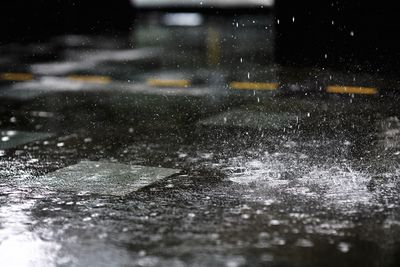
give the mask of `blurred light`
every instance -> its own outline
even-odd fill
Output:
[[[164,15],[163,22],[165,25],[172,26],[200,26],[203,22],[203,18],[201,14],[195,13],[171,13]]]
[[[230,7],[235,6],[239,7],[256,6],[270,7],[274,5],[275,0],[130,0],[134,5],[140,7],[167,7],[174,6],[206,7],[214,6],[215,7]]]

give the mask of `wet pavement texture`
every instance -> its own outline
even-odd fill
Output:
[[[68,36],[56,38],[40,45],[10,45],[1,48],[0,117],[0,266],[373,266],[398,266],[400,259],[400,108],[397,104],[398,96],[389,90],[370,94],[329,94],[323,86],[338,84],[363,87],[393,84],[390,80],[353,73],[339,73],[324,69],[296,70],[258,62],[270,58],[274,47],[266,47],[261,60],[255,53],[235,49],[250,43],[226,43],[227,51],[213,45],[220,32],[219,23],[193,31],[183,28],[165,28],[147,24],[133,33],[134,41],[120,40],[110,37]],[[251,24],[257,37],[257,29],[268,30],[271,18],[260,24],[254,19],[243,18],[227,22],[234,31],[242,24]],[[207,44],[194,53],[193,46],[205,33]],[[190,33],[188,40],[180,45],[178,36]],[[153,45],[153,35],[167,38]],[[242,82],[243,91],[228,83]],[[251,82],[267,82],[268,86]],[[271,83],[279,83],[275,91]]]

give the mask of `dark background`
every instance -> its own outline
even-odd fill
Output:
[[[277,0],[273,11],[280,23],[276,25],[277,31],[276,60],[283,65],[300,66],[311,66],[330,67],[343,70],[349,68],[353,71],[370,72],[383,72],[397,75],[400,64],[400,39],[398,35],[400,31],[400,24],[398,20],[400,10],[395,3],[389,1],[353,0],[323,1],[305,1]],[[149,10],[133,10],[129,0],[116,0],[112,1],[96,0],[2,0],[0,4],[0,43],[42,41],[52,36],[66,33],[85,34],[118,34],[129,31],[133,24],[137,12],[143,13]],[[244,12],[271,12],[271,10],[223,10],[209,9],[202,11],[215,13],[221,15]]]
[[[116,34],[129,30],[134,11],[129,0],[116,0],[112,1],[100,0],[2,0],[0,4],[0,21],[1,25],[0,32],[0,42],[4,43],[11,42],[42,41],[54,35],[58,35],[66,33],[73,34]]]
[[[400,39],[398,35],[400,31],[399,15],[400,11],[397,4],[390,1],[353,0],[325,1],[299,1],[277,0],[276,14],[280,22],[277,26],[278,37],[277,42],[278,60],[282,63],[296,65],[318,65],[334,67],[343,69],[348,68],[369,72],[397,72],[400,66]],[[355,36],[350,36],[352,31]],[[293,17],[295,17],[295,23],[293,23]]]

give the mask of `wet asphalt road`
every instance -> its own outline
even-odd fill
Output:
[[[0,154],[0,266],[361,266],[398,266],[400,259],[400,160],[400,111],[396,94],[360,95],[329,94],[314,88],[308,80],[311,75],[318,85],[325,84],[327,77],[334,75],[336,80],[375,83],[375,79],[355,74],[334,74],[326,70],[316,71],[320,76],[307,73],[305,85],[291,84],[276,91],[234,90],[223,84],[232,76],[236,79],[250,79],[255,75],[271,82],[297,80],[289,75],[277,76],[276,66],[263,67],[268,70],[259,74],[234,67],[231,73],[187,69],[171,71],[160,62],[163,55],[155,47],[121,48],[115,39],[69,36],[42,45],[2,47],[4,54],[0,66],[3,73],[0,91],[0,125],[1,131]],[[183,79],[189,76],[192,84],[188,86],[151,86],[145,79],[154,78]],[[90,75],[73,80],[71,74]],[[33,75],[21,77],[21,72]],[[11,78],[9,73],[20,73]],[[104,78],[105,73],[113,79]]]

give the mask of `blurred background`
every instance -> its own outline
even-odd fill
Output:
[[[1,2],[0,31],[0,42],[4,44],[12,42],[27,42],[34,41],[41,42],[53,36],[65,34],[106,34],[114,36],[121,36],[137,29],[134,24],[144,18],[154,19],[154,15],[161,11],[176,12],[198,12],[214,19],[228,21],[221,18],[230,17],[228,24],[235,21],[235,18],[244,14],[256,14],[265,18],[265,22],[273,28],[275,38],[271,40],[271,36],[257,33],[257,44],[262,49],[271,49],[267,46],[275,46],[274,57],[281,64],[297,66],[328,66],[340,69],[349,68],[370,72],[396,72],[399,66],[400,42],[397,36],[400,26],[396,19],[399,9],[392,1],[360,1],[329,1],[247,0],[224,1],[220,0],[176,0],[172,1],[150,0],[123,0],[113,1],[41,0],[29,1],[17,0],[6,0]],[[199,20],[199,17],[184,17],[182,23],[173,18],[170,23],[181,23],[198,24],[207,23],[211,20]]]

